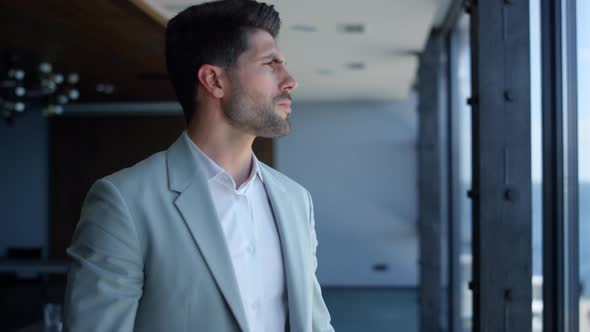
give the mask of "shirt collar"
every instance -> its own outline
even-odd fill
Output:
[[[210,181],[221,176],[222,174],[226,174],[229,179],[232,179],[227,172],[214,161],[207,156],[195,143],[191,140],[186,131],[183,131],[183,138],[189,142],[193,152],[192,154],[203,167],[204,174],[208,181]],[[243,187],[247,186],[257,176],[263,183],[263,179],[259,161],[252,151],[252,160],[253,166],[247,180],[244,184]]]

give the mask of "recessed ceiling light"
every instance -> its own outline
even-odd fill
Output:
[[[363,24],[358,24],[348,23],[346,24],[341,24],[339,28],[340,31],[344,33],[351,34],[361,34],[365,32],[365,25]]]
[[[378,263],[373,265],[373,270],[379,272],[384,272],[388,270],[389,268],[388,264],[382,263]]]
[[[414,56],[419,56],[421,55],[421,51],[420,50],[412,49],[393,49],[392,51],[391,49],[391,54],[395,56],[403,56],[403,57],[407,56],[416,57]]]
[[[348,69],[355,70],[362,70],[366,68],[366,64],[362,62],[349,62],[351,63],[347,63],[346,66]]]
[[[295,31],[306,32],[316,32],[317,30],[315,26],[302,24],[296,24],[298,25],[293,25],[292,24],[291,29]]]

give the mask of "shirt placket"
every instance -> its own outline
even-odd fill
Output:
[[[249,223],[248,232],[251,243],[253,247],[251,259],[252,259],[252,263],[248,268],[251,282],[252,298],[251,305],[252,319],[254,323],[253,327],[257,331],[264,331],[264,327],[259,325],[263,322],[262,308],[262,302],[260,285],[261,277],[260,272],[261,268],[259,259],[258,247],[257,228],[258,226],[252,196],[254,187],[254,183],[250,183],[245,193],[248,211]]]

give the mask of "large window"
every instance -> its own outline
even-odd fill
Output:
[[[469,15],[462,15],[458,22],[452,37],[451,52],[451,59],[452,86],[454,125],[457,132],[453,146],[459,181],[455,183],[456,202],[455,207],[460,210],[461,238],[460,246],[461,306],[461,331],[472,331],[473,305],[472,292],[469,288],[469,283],[472,279],[472,215],[471,211],[472,203],[467,194],[472,185],[471,177],[472,173],[472,152],[471,107],[466,103],[471,94],[471,67],[469,29]],[[540,4],[538,0],[531,2],[530,9],[531,47],[531,101],[532,195],[533,226],[532,230],[533,244],[533,272],[532,285],[533,293],[532,312],[533,320],[532,324],[533,332],[542,332],[542,313],[543,307],[542,290],[542,144],[541,72],[540,17]]]
[[[577,50],[578,108],[578,164],[579,186],[579,250],[581,294],[580,299],[580,332],[590,332],[590,146],[590,47],[590,23],[588,19],[590,15],[590,1],[584,0],[577,0]]]
[[[451,64],[452,116],[452,153],[454,162],[453,166],[456,177],[453,182],[454,188],[453,206],[457,211],[456,216],[459,220],[460,230],[459,246],[460,308],[460,331],[472,331],[472,293],[468,286],[472,276],[472,263],[471,202],[466,193],[471,189],[472,162],[471,107],[466,103],[471,94],[471,66],[469,32],[469,15],[462,14],[452,34],[450,51]]]
[[[541,332],[543,329],[543,301],[542,297],[543,273],[542,257],[543,253],[542,232],[543,227],[542,220],[543,215],[542,202],[542,133],[541,76],[540,1],[534,0],[530,2],[530,19],[531,81],[531,153],[532,195],[532,308],[532,332]]]
[[[472,260],[471,249],[471,202],[465,193],[471,188],[472,143],[471,130],[471,109],[466,102],[471,95],[470,49],[469,42],[469,16],[463,15],[459,21],[453,34],[451,46],[451,81],[453,104],[452,116],[454,129],[453,154],[456,158],[455,166],[457,171],[455,206],[460,212],[461,226],[461,315],[462,331],[470,331],[472,319],[472,293],[467,285],[471,279]],[[563,99],[556,99],[556,104],[563,102],[563,111],[559,105],[557,111],[566,115],[577,108],[567,106],[568,88],[577,86],[577,106],[578,122],[577,153],[579,188],[578,203],[575,208],[579,210],[579,276],[581,288],[579,306],[580,332],[590,332],[590,50],[590,20],[590,0],[571,0],[577,3],[576,17],[577,39],[577,84],[570,75],[565,75],[569,65],[563,64],[562,73],[565,82],[546,85],[558,89],[564,88]],[[541,67],[541,0],[530,1],[531,101],[532,240],[532,328],[533,332],[543,331],[543,201],[543,139],[544,135],[542,122],[543,116]],[[557,158],[563,152],[563,160],[558,158],[563,165],[556,166],[550,163],[557,173],[564,166],[565,179],[561,179],[548,197],[553,210],[564,214],[555,220],[563,224],[564,238],[555,237],[550,247],[563,257],[548,260],[547,269],[554,264],[563,275],[556,274],[549,277],[563,283],[556,288],[559,293],[556,298],[548,299],[547,305],[555,311],[546,310],[549,316],[563,324],[569,331],[567,317],[558,317],[557,310],[566,315],[572,310],[550,305],[552,300],[577,298],[569,295],[574,293],[569,271],[573,271],[568,257],[572,257],[568,248],[574,247],[568,232],[573,229],[567,201],[573,188],[568,186],[567,163],[575,157],[575,149],[568,149],[567,139],[562,140],[558,135],[567,136],[568,121],[564,115],[562,127],[555,127],[556,132],[550,133],[556,144],[564,144],[555,151],[548,149]],[[567,36],[562,32],[558,37],[566,48]],[[556,54],[567,61],[566,52]],[[563,0],[563,11],[570,0]],[[562,29],[558,24],[555,29]],[[546,185],[553,183],[547,180]],[[547,327],[547,332],[553,328]]]

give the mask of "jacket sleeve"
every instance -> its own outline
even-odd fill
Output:
[[[321,288],[316,276],[316,272],[318,264],[317,262],[316,251],[318,243],[315,228],[315,224],[313,204],[311,196],[308,191],[310,211],[311,234],[312,256],[312,288],[312,332],[335,332],[331,324],[331,318],[322,296]]]
[[[74,234],[72,242],[67,252],[71,259],[64,303],[64,331],[133,331],[138,302],[142,294],[143,278],[143,262],[136,230],[129,210],[117,188],[106,179],[101,179],[94,184],[87,195],[82,209],[79,223]]]

